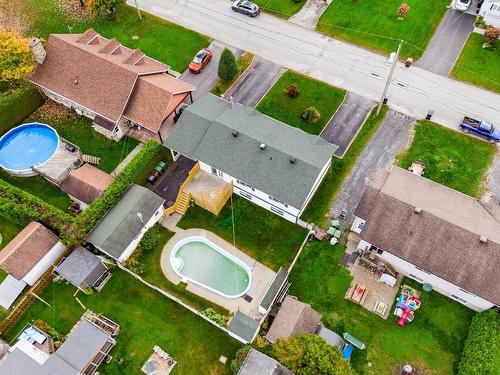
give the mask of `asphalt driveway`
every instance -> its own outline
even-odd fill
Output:
[[[348,92],[342,104],[324,129],[320,136],[329,142],[339,147],[335,153],[336,156],[341,158],[343,157],[365,121],[375,102],[359,95]]]
[[[233,86],[231,89],[226,92],[225,97],[228,98],[232,95],[235,101],[244,105],[254,107],[279,78],[286,69],[287,68],[255,55],[252,64]]]
[[[423,55],[414,65],[440,75],[447,76],[453,67],[465,43],[470,32],[473,32],[475,16],[467,13],[458,11],[450,8],[446,13]]]
[[[193,74],[188,69],[179,77],[184,81],[196,86],[196,90],[193,93],[193,100],[197,100],[208,92],[216,83],[219,79],[217,72],[218,70],[218,65],[221,54],[226,45],[220,42],[214,40],[207,48],[212,52],[213,56],[212,61],[208,63],[208,64],[202,72],[198,74]],[[229,47],[237,59],[242,53],[244,52],[238,48]]]
[[[369,143],[356,162],[340,191],[338,197],[330,211],[331,216],[337,217],[342,209],[346,209],[348,213],[348,219],[342,223],[342,230],[353,220],[353,213],[358,204],[373,173],[379,168],[389,169],[393,163],[395,158],[404,147],[408,144],[410,137],[412,125],[415,119],[398,112],[390,110],[385,119]]]

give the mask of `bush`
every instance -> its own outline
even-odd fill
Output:
[[[500,314],[496,311],[492,309],[490,310],[476,314],[472,320],[467,338],[465,342],[461,360],[458,367],[458,375],[473,375],[496,374],[500,374],[500,369],[496,360],[496,356],[499,351],[498,346],[500,343]]]
[[[154,226],[147,230],[140,242],[138,246],[142,251],[143,252],[150,252],[154,250],[158,244],[159,230],[158,225],[161,225],[159,224],[155,224]]]
[[[287,93],[288,97],[293,98],[291,99],[298,97],[300,93],[300,91],[298,87],[294,85],[289,85],[286,91],[286,95]]]
[[[103,195],[92,203],[75,221],[72,230],[70,244],[77,244],[81,242],[86,235],[106,213],[110,209],[118,202],[126,191],[135,180],[137,175],[144,171],[161,151],[163,146],[154,140],[149,140],[142,149],[120,173],[116,177],[114,181],[108,186]]]
[[[236,351],[235,356],[235,358],[231,360],[230,366],[232,373],[232,374],[236,375],[239,371],[249,352],[251,348],[252,347],[248,345],[243,347]]]
[[[236,60],[232,52],[227,48],[225,48],[222,53],[219,61],[218,70],[218,75],[222,80],[227,81],[231,81],[235,77],[238,72],[238,68],[237,65]]]
[[[61,334],[45,321],[43,320],[35,320],[32,325],[37,328],[41,330],[49,335],[56,341],[60,341],[63,339],[63,335]]]
[[[223,327],[226,327],[228,322],[228,317],[225,315],[218,313],[212,308],[208,308],[200,312],[202,314],[211,320]]]
[[[20,189],[0,179],[0,216],[5,217],[22,226],[28,225],[31,221],[35,221],[39,222],[55,232],[63,239],[67,239],[70,226],[74,219],[74,217],[47,203],[39,198]]]
[[[314,107],[307,107],[301,115],[301,117],[305,122],[309,123],[313,123],[318,121],[321,117],[321,116],[318,110]]]

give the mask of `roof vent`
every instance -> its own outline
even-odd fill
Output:
[[[480,242],[486,244],[487,242],[487,237],[485,236],[480,236]]]
[[[420,214],[422,211],[423,210],[419,207],[415,207],[414,211],[416,214]]]
[[[289,158],[289,162],[292,164],[295,164],[296,163],[296,159],[295,158],[291,158],[290,160]]]
[[[264,150],[266,148],[266,144],[265,143],[261,143],[259,146],[261,150]]]
[[[239,132],[237,131],[234,131],[233,130],[232,135],[235,139],[239,134]]]

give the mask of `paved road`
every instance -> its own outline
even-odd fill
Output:
[[[198,74],[193,74],[188,69],[179,77],[184,81],[196,86],[196,89],[193,93],[193,100],[196,100],[207,93],[217,82],[219,78],[217,73],[220,56],[223,50],[226,46],[225,44],[217,41],[212,41],[208,48],[212,51],[213,55],[212,61],[208,64],[202,72]],[[233,52],[237,59],[243,52],[242,50],[233,47],[229,47]]]
[[[473,15],[458,11],[454,9],[448,9],[426,50],[422,57],[414,64],[419,67],[444,76],[448,76],[456,61],[469,34],[473,30],[475,17]]]
[[[233,95],[235,101],[246,106],[255,106],[279,78],[286,69],[282,66],[257,56],[255,56],[251,66],[238,80],[228,92],[226,92],[225,97],[228,98]]]
[[[339,146],[335,154],[338,157],[342,158],[348,149],[364,123],[370,111],[376,103],[373,101],[359,95],[348,92],[344,101],[323,131],[320,136],[329,142]]]
[[[291,68],[320,80],[374,100],[379,100],[390,68],[386,57],[332,38],[268,14],[262,14],[258,17],[252,18],[232,12],[228,2],[217,0],[138,0],[139,6],[146,11],[188,28],[195,30],[227,44],[241,48],[281,65]],[[466,115],[487,119],[495,123],[500,123],[500,95],[438,75],[417,67],[406,68],[398,62],[389,94],[389,107],[414,117],[423,118],[430,109],[435,111],[433,120],[454,129],[459,121]],[[134,0],[127,0],[133,6]]]
[[[389,169],[398,153],[408,144],[410,137],[410,130],[415,119],[395,111],[390,110],[369,144],[362,153],[353,167],[340,192],[336,201],[330,211],[331,215],[337,217],[341,209],[347,209],[349,218],[345,221],[342,229],[344,229],[346,224],[352,222],[353,218],[353,213],[358,204],[373,173],[379,168]]]

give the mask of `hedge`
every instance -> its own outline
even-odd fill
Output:
[[[107,212],[110,209],[115,206],[129,187],[135,180],[137,175],[150,166],[151,163],[161,151],[163,146],[154,140],[149,140],[142,149],[130,162],[115,178],[113,182],[109,185],[102,196],[96,200],[82,213],[76,219],[72,229],[70,241],[71,244],[77,244],[81,242],[87,234]]]
[[[26,226],[32,221],[37,221],[56,232],[62,239],[67,238],[69,229],[74,219],[74,217],[47,203],[39,198],[16,187],[10,184],[4,180],[0,178],[0,216],[13,219],[12,221],[22,226]]]
[[[469,330],[468,336],[465,342],[461,360],[458,367],[458,375],[473,375],[500,374],[500,361],[496,360],[500,349],[497,345],[500,345],[500,315],[495,309],[476,314],[472,320]]]

